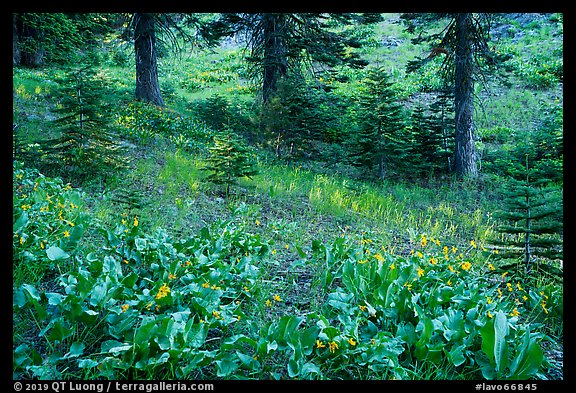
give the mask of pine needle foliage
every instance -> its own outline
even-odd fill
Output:
[[[544,186],[551,180],[539,176],[529,165],[529,154],[526,158],[524,165],[521,169],[524,173],[524,178],[520,180],[516,178],[510,178],[503,188],[504,201],[502,210],[494,214],[505,222],[496,229],[502,235],[501,239],[493,242],[497,246],[504,246],[497,256],[502,259],[514,259],[520,263],[521,260],[524,272],[531,272],[533,263],[543,261],[562,260],[562,194]],[[539,264],[539,269],[543,266]]]
[[[39,151],[41,158],[39,165],[50,173],[55,173],[71,181],[82,182],[107,173],[112,170],[123,166],[123,162],[120,156],[119,146],[110,127],[110,110],[104,99],[105,90],[103,80],[97,76],[91,65],[72,70],[61,80],[61,87],[58,92],[59,100],[56,111],[59,116],[54,122],[57,136],[41,142]]]
[[[349,155],[352,165],[363,168],[367,176],[374,176],[376,170],[378,178],[384,178],[392,174],[399,174],[403,169],[410,154],[410,142],[402,108],[398,101],[388,74],[383,67],[369,69],[363,88],[363,93],[360,99],[358,111],[359,119],[358,129],[349,142]]]
[[[206,165],[201,169],[210,172],[206,178],[207,181],[221,185],[225,185],[225,193],[227,198],[230,193],[230,186],[236,184],[238,179],[244,177],[250,178],[258,173],[256,166],[255,155],[232,131],[228,130],[214,136],[213,141],[213,146],[209,148],[209,154]]]

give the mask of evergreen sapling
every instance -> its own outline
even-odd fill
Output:
[[[213,137],[214,145],[209,148],[209,155],[206,166],[201,169],[211,173],[205,179],[216,184],[222,184],[226,186],[225,192],[227,198],[230,193],[230,186],[236,184],[238,178],[245,177],[250,178],[258,173],[254,158],[254,154],[250,152],[249,148],[242,143],[241,140],[230,132],[227,132]]]

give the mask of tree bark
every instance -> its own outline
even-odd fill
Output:
[[[262,91],[264,104],[267,102],[270,95],[276,88],[276,82],[282,76],[286,75],[287,69],[287,53],[285,31],[285,23],[283,14],[263,14],[264,53],[263,66],[263,82]]]
[[[134,16],[134,42],[136,66],[136,80],[135,99],[151,103],[158,106],[165,106],[159,86],[156,48],[155,23],[155,18],[153,14],[143,13],[136,13]]]
[[[20,65],[34,68],[44,65],[45,50],[42,44],[41,32],[37,27],[40,23],[39,18],[37,14],[13,14],[13,65]]]
[[[454,170],[457,174],[463,177],[474,178],[478,176],[477,154],[475,142],[475,138],[473,112],[473,88],[474,84],[473,77],[473,54],[471,33],[472,25],[472,15],[468,13],[461,13],[456,15],[456,41],[455,64],[455,156]]]
[[[16,66],[20,64],[21,54],[20,55],[19,40],[19,36],[17,26],[17,18],[16,14],[13,14],[13,66]]]

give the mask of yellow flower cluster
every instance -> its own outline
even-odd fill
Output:
[[[165,282],[160,288],[159,291],[155,297],[156,301],[165,297],[170,293],[170,289]]]

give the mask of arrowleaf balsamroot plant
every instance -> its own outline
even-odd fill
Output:
[[[228,221],[218,222],[187,238],[173,238],[161,227],[149,233],[142,227],[147,218],[120,214],[113,228],[91,221],[103,237],[103,247],[85,254],[72,247],[64,232],[75,233],[81,193],[15,164],[14,177],[16,215],[14,248],[20,265],[32,259],[70,264],[57,278],[58,287],[47,289],[25,283],[14,288],[15,324],[22,323],[29,317],[35,322],[34,333],[41,342],[16,339],[14,354],[14,376],[44,378],[61,378],[65,375],[80,378],[287,378],[310,379],[356,378],[377,379],[411,379],[411,364],[446,365],[446,378],[524,379],[537,377],[544,365],[542,343],[548,339],[539,322],[558,316],[562,305],[550,299],[559,295],[515,281],[507,274],[495,274],[491,259],[493,252],[472,240],[466,250],[423,235],[410,255],[403,257],[387,252],[377,239],[344,235],[328,244],[315,239],[309,252],[298,250],[304,264],[321,266],[311,284],[327,293],[317,310],[278,316],[270,311],[260,314],[256,310],[281,308],[286,296],[271,292],[261,277],[263,268],[277,257],[272,240],[265,241],[253,230],[260,226],[240,215]],[[37,217],[35,223],[22,217]]]

